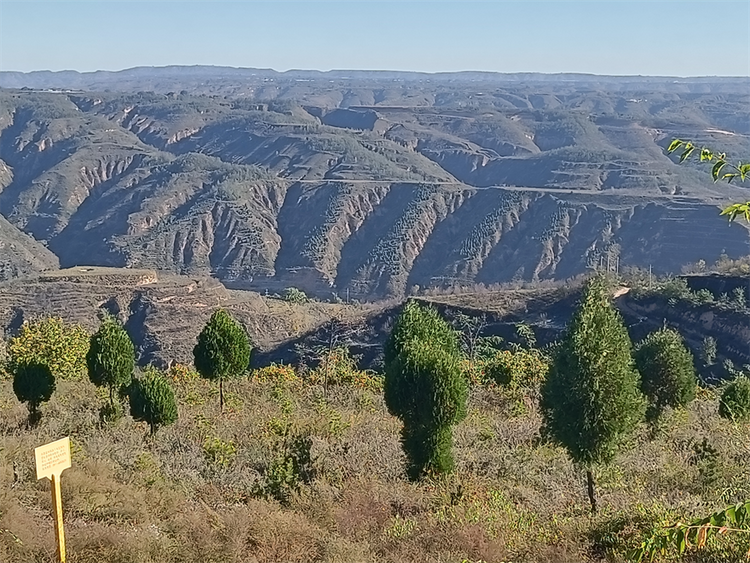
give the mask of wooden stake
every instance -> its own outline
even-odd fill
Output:
[[[61,496],[60,477],[59,473],[51,475],[51,489],[53,508],[53,516],[57,547],[57,558],[60,563],[65,563],[66,559],[65,537],[64,533],[62,503]]]

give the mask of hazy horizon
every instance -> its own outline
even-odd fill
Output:
[[[470,71],[481,72],[686,77],[725,76],[750,77],[750,38],[746,30],[750,21],[750,2],[631,1],[481,2],[273,2],[108,1],[50,2],[1,0],[0,5],[0,70],[21,72],[74,70],[79,72],[114,71],[137,67],[210,66],[288,70],[376,70],[435,73]],[[737,30],[709,23],[731,15]]]
[[[196,68],[207,68],[241,70],[255,70],[282,74],[300,72],[334,73],[347,72],[359,72],[421,74],[432,76],[468,73],[506,75],[522,75],[526,74],[551,76],[558,75],[574,75],[598,77],[629,78],[663,78],[686,79],[718,78],[737,79],[750,78],[748,75],[675,75],[651,74],[610,74],[579,72],[554,72],[520,71],[507,72],[469,69],[452,71],[429,71],[394,69],[336,68],[327,69],[309,68],[293,68],[282,70],[265,67],[245,67],[225,65],[199,64],[192,65],[182,64],[166,64],[164,65],[139,65],[130,67],[114,69],[100,69],[81,71],[74,69],[62,69],[58,70],[44,69],[38,69],[27,71],[16,71],[0,69],[0,72],[14,72],[23,74],[44,73],[72,73],[84,74],[107,73],[118,73],[141,69]]]

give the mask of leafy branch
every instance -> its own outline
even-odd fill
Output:
[[[697,149],[701,162],[714,162],[711,172],[714,182],[721,180],[729,183],[738,178],[743,182],[750,177],[750,163],[744,163],[740,161],[737,165],[731,164],[726,157],[726,153],[718,153],[707,147],[699,147],[690,141],[685,141],[675,138],[670,144],[667,150],[669,154],[681,149],[679,160],[680,164],[692,156]],[[744,216],[745,220],[750,222],[750,201],[743,203],[736,203],[726,207],[720,215],[726,215],[731,222],[739,215]]]
[[[699,549],[704,548],[711,537],[724,535],[728,533],[739,533],[750,534],[750,502],[739,503],[702,519],[697,520],[688,524],[679,522],[672,525],[660,528],[642,542],[641,546],[630,553],[628,559],[636,563],[641,563],[645,561],[653,561],[658,554],[666,554],[667,550],[676,548],[681,556],[691,548]],[[750,560],[750,550],[746,556]]]

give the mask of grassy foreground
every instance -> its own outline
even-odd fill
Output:
[[[632,445],[613,465],[597,472],[601,512],[590,517],[583,475],[560,448],[545,444],[540,437],[535,393],[474,386],[469,399],[469,416],[455,430],[456,473],[443,479],[412,484],[404,476],[398,421],[387,413],[381,392],[351,386],[324,387],[292,380],[275,383],[244,379],[226,384],[226,413],[219,415],[218,388],[203,380],[186,378],[175,384],[180,409],[178,422],[149,438],[147,426],[128,417],[102,426],[98,414],[105,397],[87,381],[61,381],[38,426],[28,428],[26,408],[16,401],[10,380],[0,381],[0,562],[47,562],[55,559],[48,480],[35,481],[33,448],[69,434],[73,445],[73,467],[63,473],[62,488],[70,563],[315,561],[326,562],[540,562],[621,561],[653,526],[702,515],[750,496],[750,428],[720,419],[716,394],[703,389],[688,411],[670,413],[658,429],[640,428]],[[688,556],[688,561],[742,562],[750,545],[750,534],[731,534]]]

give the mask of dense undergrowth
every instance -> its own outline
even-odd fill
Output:
[[[34,479],[33,448],[63,435],[72,436],[74,466],[63,474],[63,494],[69,562],[395,561],[549,561],[620,561],[657,527],[698,517],[750,497],[750,427],[719,418],[717,392],[703,388],[687,411],[669,411],[654,428],[643,425],[615,463],[598,471],[600,512],[591,517],[580,470],[573,466],[564,450],[542,441],[534,377],[514,385],[487,384],[487,370],[474,366],[467,418],[455,428],[455,474],[437,479],[411,483],[404,475],[404,460],[399,441],[400,422],[388,414],[376,376],[364,371],[351,375],[337,364],[302,375],[287,366],[270,366],[225,386],[225,414],[219,414],[217,387],[184,368],[170,370],[179,404],[179,420],[150,437],[146,425],[126,417],[103,426],[98,415],[104,394],[86,381],[61,380],[37,427],[28,427],[26,409],[14,398],[10,380],[0,382],[0,561],[47,562],[55,558],[48,482]],[[706,549],[689,552],[688,561],[742,561],[750,545],[748,533],[712,537]]]

